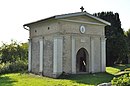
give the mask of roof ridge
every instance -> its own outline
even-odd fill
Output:
[[[22,25],[24,26],[28,26],[27,25],[31,24],[42,21],[54,18],[55,19],[59,19],[69,17],[78,16],[82,15],[86,15],[90,17],[103,23],[107,25],[112,25],[110,23],[104,20],[92,15],[93,14],[91,14],[87,12],[74,12],[76,13],[71,13],[65,14],[57,15],[43,19],[33,22],[26,24]]]

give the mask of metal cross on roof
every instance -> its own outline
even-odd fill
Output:
[[[83,6],[80,8],[82,13],[84,10]]]

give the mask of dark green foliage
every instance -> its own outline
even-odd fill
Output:
[[[3,43],[3,44],[0,48],[0,63],[14,62],[18,60],[22,60],[26,61],[27,60],[28,52],[28,44],[27,43],[23,43],[19,44],[17,42],[13,41],[11,41],[11,44],[7,44]]]
[[[27,70],[27,62],[25,62],[21,60],[17,61],[13,62],[15,63],[8,63],[10,62],[0,64],[0,74],[11,73],[18,72],[22,72]]]
[[[129,59],[130,57],[130,28],[129,30],[125,32],[126,37],[128,46],[128,50],[129,50],[127,57],[128,56]]]
[[[19,43],[19,44],[15,41],[11,41],[11,44],[7,44],[3,43],[3,44],[0,48],[0,74],[3,73],[9,73],[14,72],[23,71],[27,70],[27,63],[28,49],[28,44],[26,43]]]
[[[112,85],[119,86],[130,86],[130,74],[127,74],[123,75],[119,77],[115,78],[115,76],[111,81]]]
[[[100,13],[95,13],[94,15],[111,23],[111,26],[106,26],[105,29],[105,33],[107,40],[107,44],[106,42],[107,46],[107,50],[106,48],[107,54],[106,53],[107,57],[107,66],[113,65],[119,63],[121,63],[126,62],[124,61],[128,59],[126,58],[128,51],[126,37],[125,37],[123,29],[121,27],[121,22],[119,16],[119,14],[118,13],[108,12],[102,12]]]

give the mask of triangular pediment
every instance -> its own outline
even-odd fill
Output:
[[[90,23],[101,24],[105,24],[97,20],[92,18],[85,15],[80,15],[82,16],[75,16],[71,17],[63,18],[63,20],[73,21],[78,22]]]
[[[76,12],[78,13],[74,13],[59,15],[55,16],[55,19],[64,19],[70,21],[82,22],[86,23],[84,22],[89,23],[95,23],[107,25],[110,25],[110,23],[106,21],[96,17],[86,12]]]
[[[69,21],[75,22],[86,23],[94,24],[105,25],[112,25],[110,23],[106,21],[96,17],[86,12],[75,12],[77,13],[73,13],[58,15],[54,16],[44,19],[40,20],[30,23],[24,25],[24,26],[35,23],[48,20],[51,19],[57,19]]]

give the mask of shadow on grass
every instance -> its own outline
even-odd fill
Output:
[[[13,82],[15,82],[17,81],[13,80],[7,76],[0,76],[0,86],[13,86]]]
[[[126,68],[130,68],[130,64],[117,64],[113,67],[119,69],[120,71],[124,71]]]
[[[130,64],[118,64],[115,66],[113,67],[119,70],[121,70],[116,74],[114,75],[118,76],[126,74],[129,74],[130,72]]]
[[[58,78],[61,79],[71,80],[80,84],[81,83],[82,84],[93,85],[97,85],[101,83],[103,83],[110,82],[113,78],[115,76],[108,73],[104,72],[106,73],[100,73],[90,74],[86,74],[72,75],[63,75]]]

